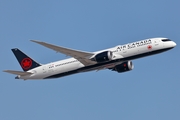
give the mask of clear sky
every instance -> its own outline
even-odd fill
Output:
[[[179,52],[180,38],[180,0],[140,0],[136,1],[124,0],[91,0],[87,1],[81,0],[32,0],[28,1],[22,0],[0,0],[0,41],[1,71],[5,69],[22,70],[15,58],[10,49],[17,47],[40,63],[47,63],[67,58],[66,56],[31,42],[29,40],[34,39],[44,41],[66,47],[87,51],[95,51],[115,46],[119,44],[124,44],[148,38],[157,37],[166,37],[175,41],[178,45],[175,49],[161,54],[132,61],[135,67],[131,72],[121,74],[108,70],[104,70],[97,72],[82,73],[52,80],[26,81],[13,79],[16,76],[1,72],[0,73],[0,120],[180,120],[180,77],[179,66],[180,56]]]

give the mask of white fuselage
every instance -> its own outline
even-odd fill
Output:
[[[172,41],[163,41],[161,40],[166,38],[154,38],[150,39],[142,40],[141,41],[130,43],[123,45],[119,45],[115,47],[99,51],[93,53],[97,54],[100,53],[104,51],[112,51],[113,53],[113,58],[111,61],[101,64],[97,63],[96,65],[91,65],[87,67],[80,62],[74,58],[71,58],[58,61],[46,64],[33,69],[28,71],[33,73],[32,75],[22,76],[18,76],[19,79],[38,79],[53,78],[62,77],[68,75],[77,73],[82,72],[90,71],[94,70],[98,70],[106,68],[110,68],[122,63],[122,62],[131,60],[147,56],[159,53],[167,50],[176,46],[176,44]],[[52,76],[54,77],[49,77]]]

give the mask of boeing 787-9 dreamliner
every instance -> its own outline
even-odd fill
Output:
[[[37,62],[25,54],[17,48],[12,49],[12,51],[16,57],[23,70],[23,71],[8,70],[4,70],[4,72],[6,72],[17,75],[15,78],[18,79],[22,79],[26,80],[31,79],[46,79],[63,77],[69,75],[90,71],[96,70],[109,69],[113,71],[115,71],[119,73],[126,72],[132,70],[134,67],[131,60],[132,60],[152,55],[164,52],[173,48],[176,46],[176,43],[171,40],[167,38],[149,38],[151,39],[147,39],[123,45],[119,45],[112,48],[94,52],[89,52],[71,49],[51,44],[48,43],[35,40],[31,40],[31,41],[51,49],[71,57],[73,58],[70,58],[46,64],[41,64]]]

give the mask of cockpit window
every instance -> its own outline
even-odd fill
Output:
[[[163,42],[172,41],[170,39],[164,39],[162,40]]]

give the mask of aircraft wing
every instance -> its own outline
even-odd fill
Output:
[[[12,74],[19,75],[23,76],[32,74],[34,73],[28,72],[19,71],[9,70],[4,70],[3,72],[11,73]]]
[[[95,54],[88,52],[87,52],[76,50],[71,49],[59,46],[58,46],[44,42],[39,41],[35,40],[31,40],[31,41],[39,44],[46,47],[54,50],[61,53],[66,55],[69,56],[73,57],[79,61],[86,66],[94,64],[95,64],[97,63],[89,59],[89,58]]]

